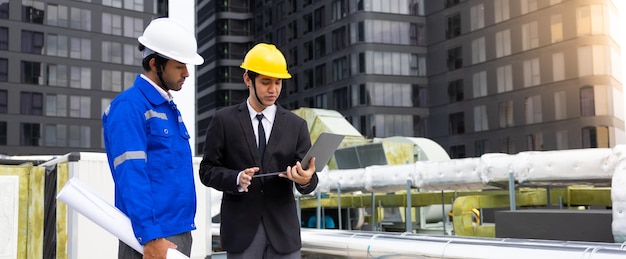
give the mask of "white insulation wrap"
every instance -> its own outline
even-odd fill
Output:
[[[612,200],[612,230],[615,242],[626,242],[626,159],[624,151],[626,151],[626,146],[619,146],[614,149],[615,168],[612,178],[611,198]]]
[[[592,183],[598,183],[609,184],[616,166],[626,152],[626,145],[619,145],[612,149],[606,148],[597,148],[554,151],[536,151],[522,152],[512,155],[496,153],[489,153],[477,158],[452,159],[445,161],[419,161],[411,164],[395,165],[377,165],[357,169],[329,170],[325,169],[319,173],[320,181],[317,191],[325,192],[334,191],[339,185],[342,191],[362,191],[375,192],[404,190],[406,186],[406,181],[410,180],[412,187],[424,190],[460,190],[493,188],[492,183],[509,181],[509,173],[513,173],[516,183],[530,184],[555,185],[577,183],[581,184]]]
[[[137,251],[143,254],[143,248],[136,239],[133,232],[131,223],[129,218],[115,207],[107,202],[96,194],[80,183],[76,178],[71,178],[65,185],[56,198],[64,202],[70,207],[89,219]],[[189,259],[189,257],[174,249],[168,249],[167,256],[168,259]]]

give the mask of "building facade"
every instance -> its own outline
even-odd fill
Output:
[[[247,97],[247,91],[241,81],[242,71],[238,67],[246,49],[256,42],[270,42],[276,44],[286,55],[293,78],[285,81],[279,103],[287,108],[311,107],[338,110],[366,137],[414,136],[433,139],[447,150],[452,157],[478,156],[488,152],[515,153],[528,150],[550,150],[595,147],[611,147],[625,141],[624,132],[623,92],[621,82],[620,47],[616,40],[617,9],[611,0],[456,0],[434,1],[404,0],[376,0],[278,1],[260,0],[214,1],[199,1],[197,17],[206,15],[202,8],[214,10],[204,18],[199,20],[199,37],[203,38],[206,32],[205,49],[215,58],[200,72],[199,84],[205,84],[199,91],[198,151],[204,142],[203,133],[214,111],[223,106],[241,102]]]
[[[623,91],[621,82],[620,47],[617,42],[618,14],[616,6],[609,0],[467,0],[429,1],[427,5],[428,43],[428,77],[430,100],[430,138],[446,148],[452,157],[478,156],[488,152],[514,153],[530,150],[554,150],[596,147],[611,147],[624,142],[624,118]]]
[[[200,156],[205,139],[205,131],[216,109],[245,101],[248,95],[239,66],[247,50],[258,42],[272,42],[285,53],[292,79],[285,80],[279,104],[289,109],[305,107],[339,110],[365,137],[409,136],[430,138],[444,147],[452,157],[469,157],[491,152],[515,153],[528,150],[549,150],[613,146],[625,142],[620,56],[621,50],[616,38],[618,10],[611,0],[278,0],[198,0],[195,11],[199,52],[207,61],[197,68],[196,107],[196,153]],[[141,68],[136,39],[151,19],[167,14],[167,0],[0,0],[0,154],[63,154],[75,151],[103,151],[100,116],[112,98],[130,85]]]
[[[197,150],[202,150],[206,128],[214,112],[221,107],[242,102],[248,97],[248,91],[242,81],[243,70],[239,68],[247,49],[259,42],[274,43],[285,55],[292,78],[283,81],[283,89],[278,103],[288,109],[311,107],[338,110],[364,135],[369,137],[404,136],[426,136],[428,111],[427,106],[426,50],[424,0],[333,0],[329,1],[299,0],[272,1],[268,0],[246,0],[224,1],[205,0],[198,2],[197,9],[199,45],[208,61],[198,70]]]
[[[141,0],[89,0],[75,1],[53,0],[0,0],[0,153],[5,155],[62,154],[78,151],[104,151],[102,137],[101,114],[115,96],[133,83],[135,76],[141,72],[141,54],[137,49],[137,38],[153,18],[167,14],[167,1]]]

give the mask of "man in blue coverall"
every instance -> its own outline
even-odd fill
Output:
[[[137,76],[133,86],[120,94],[113,100],[103,115],[102,120],[106,153],[115,185],[115,205],[130,218],[135,237],[143,247],[144,259],[165,258],[168,248],[177,249],[190,257],[192,241],[191,231],[195,229],[196,197],[189,136],[179,111],[173,101],[169,90],[177,91],[181,89],[185,79],[189,74],[186,64],[199,65],[205,61],[197,52],[197,44],[194,34],[169,18],[159,18],[152,21],[138,39],[139,49],[144,57],[142,64],[145,72]],[[118,258],[142,258],[141,254],[120,241],[118,254]]]

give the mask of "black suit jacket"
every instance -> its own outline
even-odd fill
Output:
[[[254,131],[246,102],[222,109],[216,112],[207,129],[203,158],[199,169],[200,178],[203,184],[223,192],[221,207],[221,223],[220,232],[222,248],[227,251],[237,253],[244,251],[250,244],[261,222],[265,225],[266,234],[274,248],[281,253],[290,253],[301,249],[300,226],[293,191],[293,182],[285,178],[274,176],[253,178],[252,184],[248,188],[249,192],[239,192],[236,180],[238,173],[244,169],[258,166],[262,169],[256,174],[261,174],[281,171],[301,160],[311,146],[311,142],[306,121],[278,105],[275,119],[263,158],[259,157]],[[311,183],[304,187],[295,184],[297,190],[304,195],[315,190],[318,183],[317,175],[313,174]]]

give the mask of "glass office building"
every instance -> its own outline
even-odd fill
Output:
[[[197,150],[201,150],[204,140],[204,132],[213,113],[221,107],[242,102],[247,96],[247,90],[242,82],[242,70],[238,67],[247,49],[257,42],[272,42],[285,53],[293,78],[285,81],[279,104],[290,109],[305,107],[332,109],[341,112],[363,135],[371,138],[396,136],[427,137],[442,145],[452,157],[469,157],[491,152],[515,153],[528,150],[551,150],[596,147],[611,147],[625,141],[624,132],[623,92],[621,83],[620,46],[616,40],[618,11],[612,0],[448,0],[442,1],[406,0],[247,0],[221,1],[206,0],[197,2],[198,35],[206,62],[198,71]]]
[[[52,0],[0,0],[0,154],[9,155],[64,154],[76,151],[104,151],[102,139],[101,115],[111,100],[120,92],[131,85],[137,73],[141,72],[141,55],[137,48],[137,38],[151,19],[167,14],[167,2],[152,0],[90,0],[74,1]]]

